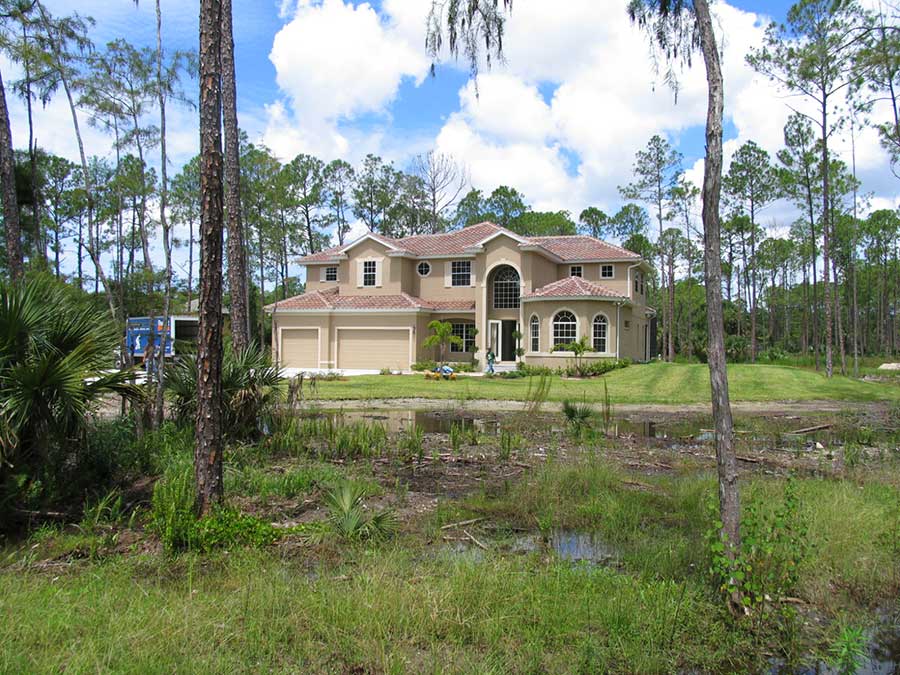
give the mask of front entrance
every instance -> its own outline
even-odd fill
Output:
[[[513,333],[517,330],[518,322],[514,320],[489,320],[489,348],[494,352],[498,362],[512,362],[516,360],[516,349],[517,345]]]

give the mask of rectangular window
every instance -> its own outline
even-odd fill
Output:
[[[583,270],[581,265],[574,265],[570,267],[570,276],[573,277],[579,277],[579,278],[583,276]]]
[[[327,267],[325,271],[325,282],[337,282],[338,278],[338,267]]]
[[[363,261],[363,286],[372,287],[376,286],[376,269],[377,261]]]
[[[631,326],[631,321],[629,320],[625,320],[624,323],[624,329],[626,330],[630,330]]]
[[[614,266],[611,264],[605,264],[601,266],[601,278],[606,279],[610,279],[614,278]]]
[[[463,345],[451,344],[450,349],[451,353],[461,353],[474,351],[475,345],[475,325],[471,323],[452,323],[452,334],[463,341]]]
[[[531,352],[539,352],[540,322],[536,316],[531,319],[530,331],[531,329]]]
[[[634,289],[634,293],[639,293],[640,284],[639,281],[639,276],[640,276],[638,272],[636,272],[634,278],[634,284],[633,282]]]
[[[467,261],[453,261],[451,264],[451,285],[455,287],[462,286],[471,286],[471,261],[465,260]]]

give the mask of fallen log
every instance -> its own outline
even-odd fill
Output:
[[[813,432],[830,428],[834,425],[830,423],[822,424],[800,429],[794,431],[786,432],[786,435],[799,435]]]
[[[477,518],[471,519],[448,524],[441,526],[440,530],[443,530],[474,524],[486,519],[483,517],[479,517]]]

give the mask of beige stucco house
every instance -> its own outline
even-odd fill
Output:
[[[305,370],[409,370],[413,362],[436,358],[435,350],[423,348],[431,320],[449,321],[465,346],[451,348],[450,361],[478,358],[482,364],[489,345],[500,363],[515,363],[517,348],[525,349],[522,359],[528,364],[562,366],[573,354],[552,349],[586,336],[594,349],[583,358],[650,359],[650,326],[654,311],[646,305],[645,275],[652,269],[639,255],[589,236],[524,237],[487,221],[450,233],[393,239],[370,233],[348,244],[306,256],[299,261],[307,270],[306,293],[267,306],[273,318],[273,355],[281,367]],[[514,335],[518,330],[522,336],[517,345]]]

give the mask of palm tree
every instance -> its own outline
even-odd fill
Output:
[[[428,348],[438,348],[440,357],[441,365],[444,365],[446,348],[450,345],[455,345],[460,347],[464,347],[464,342],[459,336],[453,335],[453,327],[451,323],[434,320],[429,323],[428,327],[433,333],[424,340],[423,347]]]
[[[740,511],[732,415],[730,405],[725,354],[721,274],[719,206],[722,176],[723,77],[708,0],[631,0],[628,7],[629,16],[648,33],[668,64],[678,61],[683,65],[690,65],[690,56],[699,49],[703,54],[707,75],[708,101],[706,128],[706,153],[702,191],[702,219],[704,226],[708,340],[708,362],[712,394],[712,407],[716,430],[716,444],[721,530],[726,555],[733,560],[740,548]],[[502,56],[502,39],[507,11],[512,5],[512,0],[485,2],[481,0],[433,0],[427,24],[426,45],[434,59],[441,51],[446,27],[450,53],[457,57],[461,49],[469,63],[471,76],[476,76],[483,48],[486,64]],[[671,68],[665,77],[673,87],[677,87],[677,74]],[[734,593],[729,600],[732,611],[739,611],[740,598]]]
[[[221,121],[221,0],[201,0],[200,11],[200,162],[200,200],[201,204],[200,241],[201,268],[200,272],[197,409],[195,460],[195,475],[198,511],[202,515],[207,514],[215,503],[221,501],[223,493],[222,359],[223,341],[222,332],[223,196],[223,163]]]

